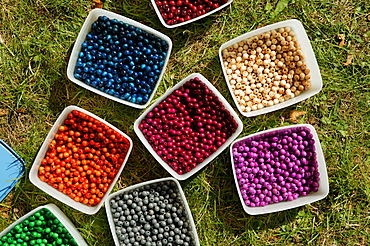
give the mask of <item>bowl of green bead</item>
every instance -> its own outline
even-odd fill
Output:
[[[13,223],[0,233],[0,245],[4,246],[19,245],[36,245],[40,246],[55,245],[86,246],[88,245],[72,223],[60,209],[55,204],[50,204],[41,206],[31,211]]]

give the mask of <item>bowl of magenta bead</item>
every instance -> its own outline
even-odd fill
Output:
[[[88,15],[79,33],[71,53],[67,70],[67,75],[70,80],[84,88],[115,101],[136,108],[144,108],[148,106],[156,91],[163,75],[169,59],[172,48],[172,42],[169,37],[145,25],[115,13],[101,9],[94,9]]]
[[[87,246],[88,245],[75,227],[65,214],[54,204],[46,204],[48,205],[41,206],[31,211],[17,220],[0,233],[0,245],[51,245]]]
[[[159,19],[164,26],[168,28],[175,28],[199,20],[212,14],[230,5],[233,0],[207,0],[203,1],[191,0],[151,0],[154,8],[156,12]]]
[[[308,124],[298,124],[300,125],[287,126],[268,130],[238,139],[230,147],[230,151],[235,182],[242,206],[248,214],[254,215],[270,213],[289,209],[305,205],[322,199],[327,196],[329,191],[328,178],[325,161],[319,139],[314,127]]]
[[[322,88],[322,80],[316,58],[305,30],[301,22],[297,20],[293,19],[265,26],[244,34],[225,43],[219,48],[219,57],[224,76],[230,92],[237,107],[241,114],[247,117],[251,117],[275,111],[287,107],[304,100],[320,92]]]
[[[184,180],[190,177],[202,169],[222,152],[241,132],[243,128],[243,124],[236,113],[219,91],[201,74],[194,73],[184,79],[169,90],[141,115],[136,121],[134,125],[134,130],[142,142],[148,150],[161,165],[174,177],[180,180]]]
[[[71,207],[87,214],[96,214],[113,188],[123,170],[131,152],[133,144],[131,138],[114,126],[88,111],[76,106],[68,106],[61,113],[48,134],[35,158],[34,162],[30,170],[29,177],[31,182],[46,193]]]
[[[163,178],[140,183],[120,190],[110,195],[105,204],[106,211],[112,235],[116,246],[125,245],[176,245],[193,246],[200,245],[196,229],[191,212],[187,203],[186,198],[178,181],[173,178]]]

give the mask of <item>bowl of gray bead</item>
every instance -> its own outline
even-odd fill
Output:
[[[179,183],[175,178],[163,178],[137,184],[123,189],[111,194],[106,201],[105,207],[112,235],[116,246],[125,245],[182,245],[186,246],[195,245],[200,245],[194,221],[185,196]]]

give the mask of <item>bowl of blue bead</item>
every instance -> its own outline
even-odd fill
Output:
[[[100,95],[120,103],[136,108],[145,108],[149,104],[157,89],[164,73],[169,59],[172,48],[172,42],[169,37],[145,25],[115,13],[101,9],[94,9],[88,15],[79,33],[71,53],[67,69],[67,75],[70,80],[82,87]]]
[[[196,246],[200,245],[196,229],[191,212],[180,184],[176,179],[168,177],[149,181],[137,184],[123,189],[111,194],[106,201],[105,206],[111,232],[116,246],[125,245],[173,245]]]

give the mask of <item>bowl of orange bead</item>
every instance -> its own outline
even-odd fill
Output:
[[[95,115],[81,108],[74,106],[67,106],[57,119],[42,145],[31,168],[29,175],[30,181],[36,186],[48,194],[66,204],[78,210],[87,214],[95,214],[100,208],[107,198],[109,194],[120,175],[126,163],[132,149],[133,144],[131,138],[112,125]]]
[[[241,114],[247,117],[251,117],[271,112],[287,107],[304,100],[320,92],[322,88],[322,80],[316,58],[305,30],[301,22],[297,20],[293,19],[269,25],[244,34],[225,43],[219,48],[219,56],[224,76],[231,94],[236,105]]]

